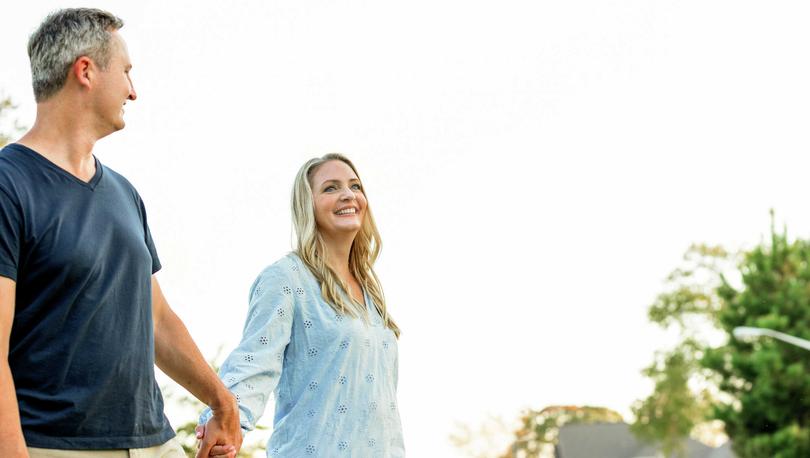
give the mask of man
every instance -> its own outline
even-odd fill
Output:
[[[154,377],[154,364],[214,410],[214,420],[207,425],[198,456],[216,455],[234,457],[242,441],[236,401],[208,366],[182,322],[169,307],[154,276],[161,266],[147,224],[145,209],[138,193],[125,178],[98,162],[91,152],[96,141],[124,127],[124,104],[137,98],[129,74],[131,66],[126,46],[118,31],[124,23],[112,14],[94,9],[66,9],[50,14],[30,38],[28,47],[38,111],[34,127],[17,142],[0,150],[0,457],[184,457],[164,414],[162,397]]]

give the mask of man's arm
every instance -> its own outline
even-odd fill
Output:
[[[8,360],[10,334],[14,316],[16,283],[11,279],[4,277],[0,277],[0,456],[7,457],[28,457],[27,450],[22,431],[20,420],[19,411],[14,384]]]
[[[155,339],[155,358],[157,366],[165,373],[212,409],[213,417],[207,425],[197,457],[207,457],[213,445],[231,445],[235,448],[227,456],[234,457],[241,446],[242,438],[238,409],[235,398],[222,383],[203,357],[184,324],[171,309],[162,293],[157,280],[153,275],[152,280],[152,301]]]

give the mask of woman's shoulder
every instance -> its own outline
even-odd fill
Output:
[[[283,280],[289,282],[298,282],[305,281],[306,274],[308,270],[304,264],[295,252],[291,252],[266,267],[261,271],[256,280],[257,284],[269,281],[276,281]]]

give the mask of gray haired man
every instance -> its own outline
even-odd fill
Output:
[[[110,13],[94,9],[66,9],[50,14],[31,37],[28,46],[38,113],[34,127],[18,141],[0,150],[0,457],[184,457],[164,414],[161,394],[154,377],[154,364],[214,410],[214,423],[209,425],[197,456],[235,456],[242,440],[236,401],[209,367],[178,316],[170,309],[154,275],[161,267],[148,226],[144,204],[134,187],[122,176],[102,164],[91,154],[96,141],[124,127],[124,104],[137,98],[129,73],[132,67],[125,43],[118,32],[124,23]]]

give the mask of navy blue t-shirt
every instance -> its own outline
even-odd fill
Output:
[[[0,150],[0,275],[16,281],[16,309],[10,337],[9,362],[15,385],[24,436],[28,446],[64,449],[110,449],[151,447],[168,441],[175,435],[164,414],[162,397],[154,376],[154,343],[151,298],[151,275],[161,268],[147,223],[143,202],[134,187],[123,177],[96,160],[96,174],[87,184],[27,147],[13,143]]]

